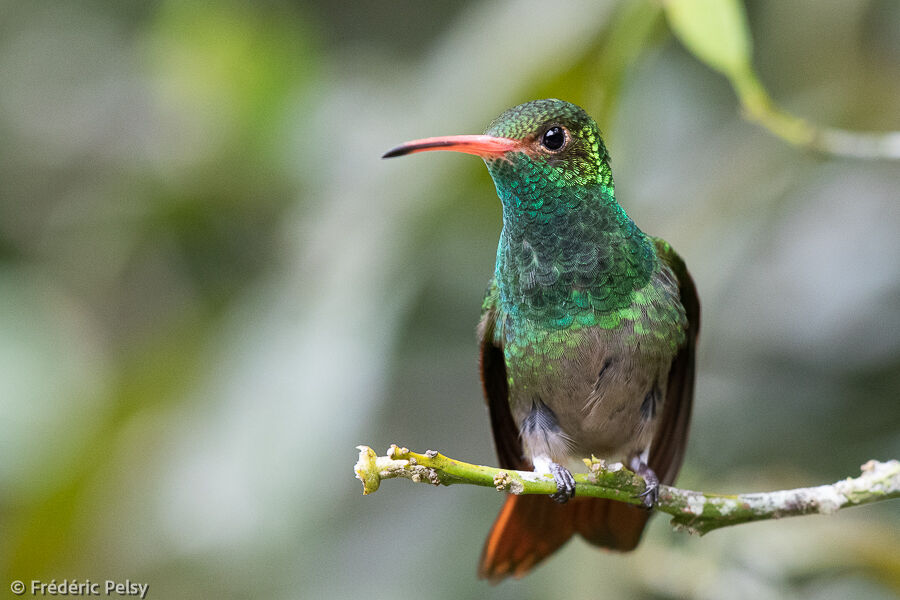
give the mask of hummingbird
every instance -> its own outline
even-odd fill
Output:
[[[533,470],[554,479],[557,490],[552,496],[509,495],[485,542],[477,573],[495,583],[507,577],[522,577],[577,533],[591,544],[623,552],[636,548],[657,499],[660,485],[674,482],[684,457],[691,414],[700,307],[695,287],[682,259],[665,240],[644,234],[616,201],[609,154],[594,120],[579,106],[557,99],[534,100],[509,109],[494,120],[484,134],[426,138],[405,143],[384,154],[384,158],[437,150],[462,152],[482,157],[491,175],[502,205],[502,224],[493,276],[486,292],[478,328],[481,376],[497,454],[502,469]],[[607,499],[575,497],[576,487],[570,468],[580,458],[593,456],[626,464],[646,482],[641,507]]]

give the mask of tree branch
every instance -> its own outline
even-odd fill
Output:
[[[672,515],[671,523],[674,527],[701,534],[723,527],[754,521],[810,514],[831,514],[843,508],[900,497],[900,460],[881,462],[871,460],[861,466],[862,474],[858,477],[845,479],[830,485],[769,492],[732,495],[710,494],[661,485],[657,510]],[[430,450],[422,455],[392,444],[386,456],[378,456],[369,446],[358,446],[360,453],[355,469],[356,477],[363,482],[364,494],[376,492],[382,479],[403,478],[435,485],[462,483],[489,487],[515,494],[551,494],[557,491],[552,477],[523,471],[505,470],[457,461]],[[644,490],[644,480],[619,464],[608,465],[601,459],[584,460],[590,472],[575,474],[577,496],[613,499],[635,505],[643,503],[637,496]]]
[[[752,64],[752,39],[744,4],[736,0],[711,2],[707,0],[663,0],[662,5],[673,33],[698,60],[727,77],[739,98],[748,119],[756,122],[790,144],[838,156],[872,159],[900,159],[900,132],[860,132],[821,126],[796,116],[779,107],[771,97],[760,80]]]

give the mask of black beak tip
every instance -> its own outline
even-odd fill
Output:
[[[408,153],[409,149],[403,146],[399,146],[392,149],[382,155],[381,159],[391,158],[395,157],[402,156]]]

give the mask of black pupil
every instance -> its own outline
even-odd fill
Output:
[[[547,130],[542,137],[542,145],[546,148],[552,151],[558,150],[565,144],[565,132],[561,127],[555,126]]]

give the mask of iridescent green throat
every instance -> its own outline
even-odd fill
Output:
[[[605,158],[597,163],[597,172],[573,174],[546,160],[537,161],[524,153],[514,153],[503,159],[489,161],[488,166],[503,206],[503,228],[498,249],[495,276],[503,310],[513,317],[522,317],[542,327],[553,329],[577,328],[590,326],[615,327],[634,302],[634,295],[647,284],[657,265],[653,244],[637,227],[615,200],[612,176]]]

